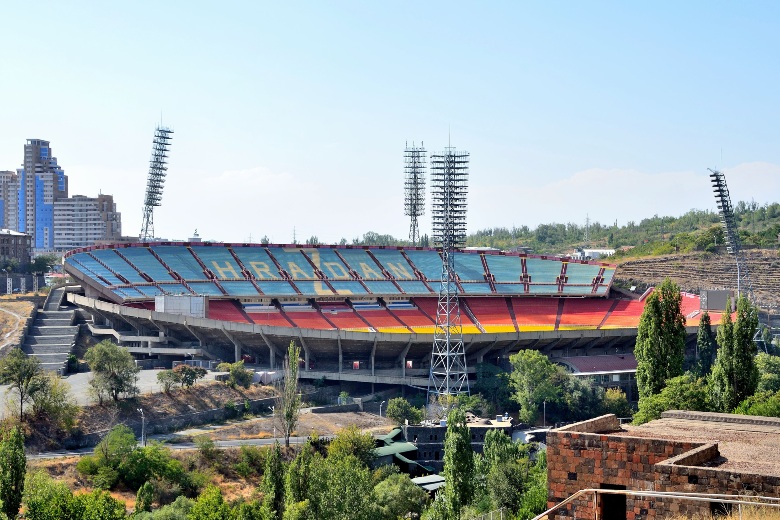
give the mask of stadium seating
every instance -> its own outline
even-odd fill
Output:
[[[455,269],[461,282],[473,281],[476,282],[485,282],[485,271],[482,262],[482,255],[477,253],[456,253],[455,258]]]
[[[125,287],[123,288],[116,288],[110,289],[117,295],[124,299],[137,299],[145,296],[133,287]]]
[[[167,269],[152,254],[147,247],[136,247],[119,248],[119,251],[135,268],[151,277],[153,280],[163,282],[174,279]]]
[[[361,249],[340,249],[339,253],[354,271],[358,273],[364,280],[386,280],[382,272],[382,268],[375,262],[365,250]]]
[[[592,285],[573,285],[568,284],[564,285],[561,294],[568,295],[576,295],[583,296],[592,294]]]
[[[122,258],[118,255],[114,249],[99,249],[90,251],[91,255],[99,260],[109,267],[114,272],[122,276],[132,283],[146,283],[146,280],[130,265]],[[73,256],[78,258],[87,253],[80,253]]]
[[[393,309],[391,312],[397,317],[400,322],[414,330],[418,327],[430,327],[434,325],[434,322],[427,315],[416,308],[410,309]]]
[[[602,283],[606,285],[612,284],[611,283],[614,277],[616,269],[613,267],[605,267],[605,269],[603,275],[602,275],[604,279]]]
[[[220,246],[195,246],[192,249],[204,265],[213,272],[215,276],[221,280],[238,280],[243,279],[242,270],[231,254],[228,248]]]
[[[414,304],[428,315],[435,321],[437,313],[438,302],[438,298],[424,298],[426,299],[416,298],[414,300]],[[467,327],[469,331],[468,333],[476,333],[473,331],[480,332],[467,313],[461,310],[461,322],[463,326],[463,332],[467,334]]]
[[[406,254],[414,265],[425,277],[428,281],[436,281],[441,280],[442,266],[442,262],[441,258],[437,252],[432,250],[407,250]]]
[[[328,286],[326,282],[318,280],[316,281],[296,280],[294,282],[296,286],[303,295],[312,296],[323,295],[327,295],[331,296],[335,294],[333,292]]]
[[[594,329],[600,325],[606,316],[613,304],[613,300],[597,299],[587,299],[565,299],[563,310],[558,330]]]
[[[559,300],[554,298],[520,298],[512,300],[512,306],[520,332],[535,331],[545,331],[554,330],[558,314],[558,304]]]
[[[239,304],[232,300],[209,300],[207,317],[210,319],[235,322],[248,323],[248,321]]]
[[[371,252],[384,269],[397,280],[416,280],[413,269],[401,253],[395,249],[372,249]]]
[[[528,294],[537,295],[553,295],[558,294],[558,284],[554,283],[538,284],[534,284],[536,283],[529,284],[528,290]]]
[[[478,294],[483,295],[492,293],[491,288],[489,283],[470,282],[460,283],[464,294]]]
[[[78,259],[69,259],[73,265],[86,274],[91,276],[105,286],[124,285],[124,283],[113,274],[94,259],[87,254],[83,254],[78,257]]]
[[[147,297],[154,297],[158,295],[162,294],[162,292],[157,286],[153,285],[136,285],[135,288],[137,290]]]
[[[522,266],[520,257],[513,255],[485,255],[488,268],[496,283],[505,282],[520,282],[522,279]]]
[[[294,248],[269,247],[267,250],[277,261],[282,268],[290,275],[293,280],[313,280],[317,279],[312,267],[309,263],[306,257],[302,254],[300,249]]]
[[[311,311],[301,311],[287,312],[285,313],[288,319],[292,321],[297,327],[307,329],[330,330],[335,328],[328,322],[319,311],[313,310]]]
[[[264,280],[257,280],[256,284],[264,294],[275,295],[296,295],[297,293],[293,287],[291,286],[289,282],[281,280],[270,281]]]
[[[207,278],[202,268],[186,247],[177,246],[156,246],[151,248],[168,266],[171,269],[179,274],[186,280],[206,280]]]
[[[183,284],[174,282],[172,283],[160,283],[159,286],[162,291],[166,294],[173,295],[190,295],[193,293],[187,289]]]
[[[215,296],[223,296],[224,294],[214,282],[208,281],[189,281],[188,284],[194,293],[198,295]]]
[[[525,294],[525,285],[521,283],[516,283],[512,284],[508,283],[495,283],[496,292],[499,294]]]
[[[477,320],[487,332],[516,332],[517,330],[514,324],[506,302],[505,298],[467,298],[466,303]]]
[[[530,275],[532,283],[538,283],[554,284],[560,275],[562,266],[561,262],[552,259],[546,260],[539,258],[526,258],[527,273]]]
[[[356,281],[332,281],[331,284],[338,294],[342,295],[361,294],[367,294],[367,292],[360,282]]]
[[[350,309],[345,311],[331,313],[323,311],[324,316],[339,329],[357,331],[369,331],[370,327],[366,323],[359,315]]]
[[[228,280],[226,281],[221,281],[220,283],[227,293],[232,296],[242,297],[254,297],[258,296],[258,292],[250,281],[234,281]]]
[[[351,280],[352,278],[347,267],[333,250],[329,248],[303,248],[302,251],[321,272],[330,280]]]
[[[594,279],[598,274],[601,268],[599,265],[586,264],[582,264],[578,262],[568,262],[566,272],[567,284],[579,284],[592,285]]]
[[[603,329],[626,328],[637,328],[639,320],[644,308],[644,302],[637,300],[622,300],[618,302],[601,327]]]
[[[279,327],[292,327],[293,325],[281,312],[277,310],[272,311],[254,312],[247,311],[247,314],[253,322],[258,325],[274,326]]]
[[[380,332],[409,332],[409,329],[392,314],[386,310],[382,309],[376,309],[372,310],[361,310],[357,313],[376,330]]]
[[[264,248],[260,247],[234,247],[233,250],[236,255],[244,266],[253,276],[259,280],[280,280],[281,276],[273,260]]]
[[[369,280],[364,282],[369,291],[374,294],[400,294],[398,289],[393,282],[389,281],[371,281]]]
[[[403,292],[408,295],[430,295],[431,291],[428,290],[423,282],[417,281],[397,281]],[[433,287],[434,291],[438,291],[438,282],[434,282]]]

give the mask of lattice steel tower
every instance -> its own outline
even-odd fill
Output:
[[[154,238],[153,212],[154,208],[160,206],[162,194],[167,168],[167,154],[169,150],[172,130],[166,127],[157,125],[154,138],[143,211],[143,219],[141,232],[139,237],[141,241],[148,241]]]
[[[407,142],[404,154],[405,192],[405,215],[410,217],[410,223],[409,240],[412,246],[417,246],[420,238],[418,223],[418,217],[424,215],[425,209],[425,185],[426,151],[422,142],[420,147],[415,147],[414,142],[410,148]]]
[[[457,276],[455,269],[455,250],[465,245],[468,179],[469,169],[469,154],[448,146],[443,153],[430,155],[430,171],[432,198],[433,242],[440,249],[442,257],[442,269],[428,389],[429,400],[434,395],[469,393],[469,386],[458,296]]]
[[[752,284],[749,274],[747,263],[742,252],[736,221],[734,214],[729,192],[726,182],[725,176],[722,172],[708,168],[713,189],[720,214],[726,237],[727,247],[727,251],[734,256],[737,269],[737,290],[738,294],[742,294],[742,289],[744,285],[748,298],[754,302]]]

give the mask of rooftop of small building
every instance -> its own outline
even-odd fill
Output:
[[[780,475],[780,418],[775,418],[702,412],[670,411],[664,413],[661,418],[640,426],[624,425],[623,430],[612,433],[637,437],[708,443],[717,443],[721,457],[708,465],[724,469],[768,475]]]

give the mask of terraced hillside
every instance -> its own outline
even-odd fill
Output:
[[[622,285],[659,285],[667,276],[675,281],[684,291],[696,293],[703,289],[736,289],[736,270],[734,257],[726,254],[696,253],[650,257],[627,261],[621,264],[617,271],[616,282]],[[771,305],[780,305],[780,252],[776,250],[747,250],[746,255],[755,294],[762,306]]]

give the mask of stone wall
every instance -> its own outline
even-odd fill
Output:
[[[716,494],[753,494],[780,497],[780,476],[763,476],[701,466],[717,459],[719,455],[717,444],[707,444],[635,437],[616,433],[599,433],[604,430],[615,431],[614,425],[609,415],[549,432],[547,439],[548,473],[548,506],[551,507],[582,489],[614,488],[643,491],[710,493]],[[641,520],[652,518],[663,518],[670,514],[710,514],[710,503],[665,499],[628,497],[626,501],[626,519]],[[591,494],[563,508],[556,514],[555,518],[591,519],[595,517],[593,498]]]

